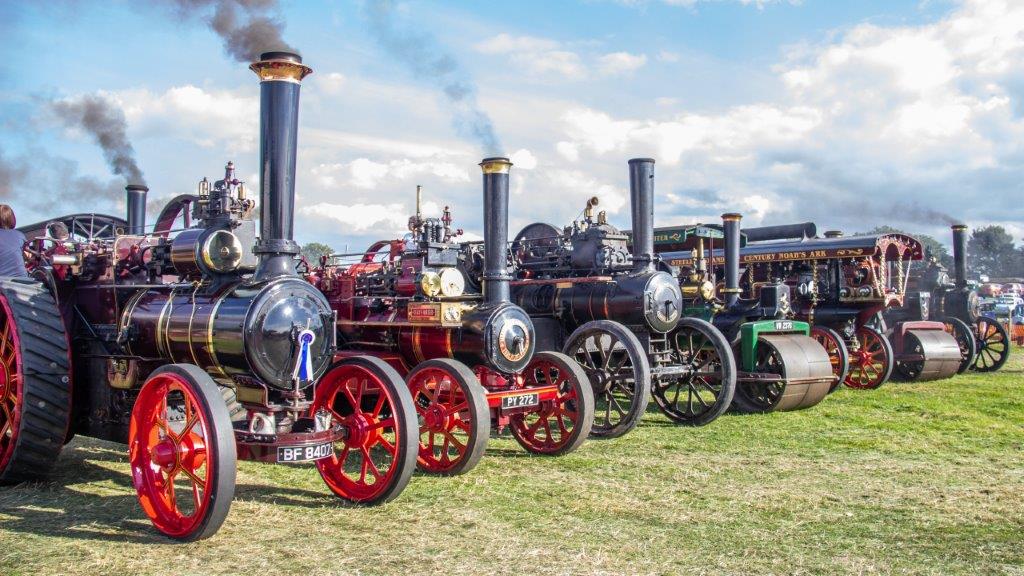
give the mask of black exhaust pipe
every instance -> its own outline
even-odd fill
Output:
[[[758,227],[743,229],[742,231],[746,236],[748,242],[755,242],[777,240],[801,240],[815,237],[817,233],[816,225],[812,222],[804,222],[804,223]]]
[[[953,234],[953,247],[954,269],[955,283],[958,288],[965,288],[967,284],[966,253],[967,251],[967,226],[963,224],[956,224],[951,227]]]
[[[653,269],[654,257],[653,225],[654,183],[654,160],[649,158],[637,158],[628,160],[631,203],[633,246],[633,270],[638,273]]]
[[[512,164],[507,157],[485,158],[480,164],[483,174],[484,235],[485,267],[483,275],[483,287],[485,302],[490,305],[510,302],[510,277],[508,270],[507,256],[508,228],[509,176]]]
[[[725,250],[725,286],[723,291],[726,308],[732,308],[737,303],[740,294],[739,281],[740,255],[740,223],[742,216],[737,213],[727,213],[722,215]]]
[[[134,235],[141,235],[145,234],[146,219],[146,204],[148,189],[146,185],[130,184],[125,187],[127,197],[126,201],[127,209],[127,234]]]
[[[253,279],[258,282],[279,276],[295,274],[294,257],[301,251],[293,238],[298,115],[301,80],[313,71],[303,64],[300,55],[289,52],[275,51],[261,54],[260,60],[249,67],[260,77],[261,86],[260,209],[260,236],[253,250],[260,259]]]

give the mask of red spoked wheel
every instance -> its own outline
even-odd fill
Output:
[[[415,367],[406,378],[419,420],[418,467],[425,472],[446,475],[458,475],[474,468],[483,455],[489,438],[490,424],[490,414],[485,392],[473,372],[462,363],[448,359],[432,359],[424,362]]]
[[[892,347],[888,340],[880,331],[867,326],[858,329],[855,336],[856,344],[856,349],[850,351],[850,368],[845,380],[846,386],[856,389],[876,389],[886,382],[892,374],[894,354]]]
[[[822,345],[829,357],[832,367],[833,374],[836,378],[829,390],[830,393],[836,390],[845,380],[849,371],[850,363],[849,353],[843,339],[836,331],[824,326],[812,326],[810,336]]]
[[[587,374],[577,363],[564,354],[553,352],[539,352],[534,355],[533,359],[524,371],[524,388],[553,385],[559,387],[556,400],[543,402],[537,410],[523,414],[517,414],[511,417],[510,426],[513,436],[522,447],[531,453],[545,455],[560,455],[568,453],[579,447],[590,433],[593,425],[595,399]]]
[[[982,316],[976,320],[976,331],[977,355],[971,369],[981,372],[987,372],[999,370],[1007,361],[1010,353],[1010,339],[1006,330],[997,319]]]
[[[192,365],[174,364],[161,367],[151,375],[141,389],[132,411],[129,433],[129,458],[133,481],[142,508],[157,529],[169,537],[184,541],[194,541],[212,536],[219,528],[228,514],[235,489],[236,449],[231,421],[220,390],[207,373]]]
[[[360,356],[342,359],[333,365],[317,385],[311,410],[313,414],[325,412],[331,415],[333,425],[340,426],[346,431],[345,438],[336,442],[333,456],[317,461],[317,468],[328,487],[340,498],[359,504],[373,504],[391,500],[399,495],[407,484],[415,468],[418,443],[416,431],[416,414],[408,388],[395,370],[377,358]]]

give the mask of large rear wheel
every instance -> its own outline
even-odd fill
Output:
[[[848,350],[841,336],[834,330],[825,326],[812,326],[810,336],[822,345],[829,357],[832,366],[832,370],[835,380],[830,389],[830,393],[836,390],[844,381],[849,371],[850,358]]]
[[[19,279],[0,279],[0,484],[15,483],[41,479],[50,471],[57,460],[68,434],[71,415],[71,385],[67,339],[60,313],[51,295],[43,284],[32,280]]]
[[[141,389],[132,411],[129,430],[129,458],[133,482],[142,508],[157,529],[168,537],[183,541],[194,541],[212,536],[221,526],[229,512],[235,489],[236,449],[232,425],[221,391],[208,374],[194,365],[173,364],[161,367],[151,374]]]
[[[887,338],[878,330],[869,326],[861,326],[855,334],[856,346],[850,349],[850,368],[845,381],[846,386],[856,389],[876,389],[886,382],[892,374],[894,354],[893,349]]]
[[[952,335],[956,340],[960,350],[961,360],[957,373],[961,374],[967,371],[975,362],[977,355],[977,341],[974,335],[974,331],[966,323],[959,319],[954,317],[948,317],[944,323],[946,332]]]
[[[483,455],[488,442],[490,429],[490,415],[486,394],[475,375],[466,365],[451,359],[432,359],[424,362],[415,367],[406,378],[419,419],[419,432],[418,467],[425,472],[447,475],[455,475],[464,473],[474,468]]]
[[[998,320],[987,317],[980,317],[976,322],[978,353],[972,369],[981,372],[989,372],[998,370],[1007,362],[1010,352],[1010,339],[1006,330]]]
[[[605,320],[590,321],[576,329],[568,338],[562,351],[582,366],[592,386],[595,399],[595,419],[591,434],[596,437],[611,438],[622,436],[636,426],[646,409],[650,398],[651,371],[646,352],[634,333],[617,322]]]
[[[556,456],[568,453],[579,447],[591,432],[594,419],[594,395],[587,375],[579,365],[566,355],[555,352],[538,352],[523,373],[525,389],[541,386],[556,386],[559,390],[554,400],[544,402],[535,411],[513,415],[510,422],[511,434],[522,447],[531,453]]]
[[[674,331],[669,336],[673,354],[673,364],[687,368],[687,372],[683,376],[667,378],[652,383],[652,396],[662,412],[675,423],[690,426],[703,426],[715,420],[728,409],[732,402],[736,391],[736,369],[734,356],[728,342],[720,331],[708,322],[695,318],[682,318]]]
[[[418,439],[417,415],[407,385],[393,368],[378,358],[359,356],[344,359],[334,363],[317,385],[311,413],[325,412],[331,415],[333,425],[339,425],[346,429],[345,438],[336,443],[333,456],[316,462],[317,469],[332,492],[340,498],[359,504],[374,504],[394,499],[404,490],[416,466]]]

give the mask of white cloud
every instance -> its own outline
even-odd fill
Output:
[[[409,215],[402,204],[338,204],[323,202],[299,207],[299,215],[317,218],[326,219],[342,225],[348,233],[361,234],[378,232],[386,238],[393,238],[406,232]]]
[[[536,158],[528,149],[519,149],[510,156],[510,160],[517,169],[532,170],[536,168],[538,163]]]
[[[579,55],[572,51],[564,49],[559,41],[528,36],[513,36],[506,33],[502,33],[475,45],[476,50],[483,54],[508,56],[511,61],[520,68],[535,76],[557,75],[572,80],[584,78],[587,72]]]
[[[386,182],[390,184],[399,184],[408,183],[417,178],[428,176],[434,177],[445,183],[458,183],[469,182],[470,178],[468,170],[465,166],[443,161],[415,161],[408,159],[396,159],[383,162],[379,162],[365,158],[358,158],[347,163],[338,163],[320,164],[311,169],[311,174],[318,185],[324,188],[334,188],[348,186],[366,190],[374,190]]]
[[[614,52],[602,56],[598,58],[599,71],[603,74],[611,76],[631,73],[645,65],[648,59],[644,54],[636,55],[625,52]]]
[[[161,93],[154,93],[148,90],[129,90],[113,93],[114,97],[123,107],[127,121],[135,133],[142,137],[180,138],[204,148],[225,149],[233,151],[250,151],[255,149],[258,136],[259,102],[250,90],[209,90],[190,85],[171,88]]]

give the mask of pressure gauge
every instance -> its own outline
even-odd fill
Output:
[[[461,272],[454,268],[445,268],[440,273],[440,290],[443,295],[447,297],[455,297],[460,296],[464,293],[465,287],[465,281]]]
[[[714,296],[715,288],[713,284],[709,281],[703,281],[700,286],[700,295],[703,300],[711,300]]]
[[[430,271],[426,271],[421,275],[420,282],[420,286],[423,293],[428,297],[434,297],[442,292],[442,281],[441,276],[434,272]]]

